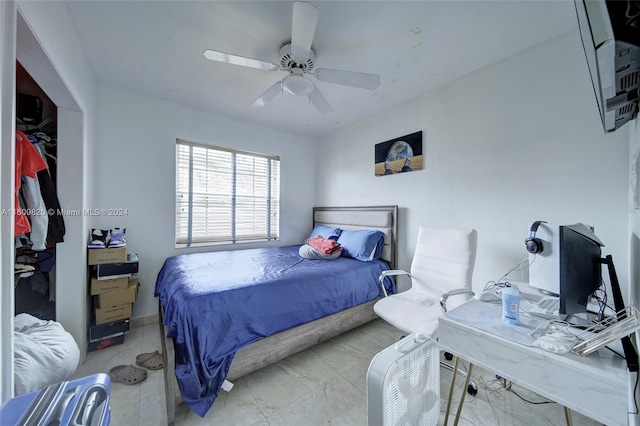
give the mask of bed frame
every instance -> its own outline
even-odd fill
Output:
[[[236,352],[226,380],[232,381],[243,376],[368,322],[378,318],[372,308],[377,299],[366,303],[269,336],[246,346]],[[368,206],[366,207],[313,207],[313,223],[350,230],[373,229],[382,231],[385,235],[385,245],[381,258],[388,262],[392,270],[397,268],[397,258],[398,206]],[[164,314],[162,306],[159,301],[160,328],[164,366],[164,374],[168,425],[174,425],[175,406],[182,401],[175,376],[175,356],[173,339],[166,337],[168,330],[163,324]]]

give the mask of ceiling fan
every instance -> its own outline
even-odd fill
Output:
[[[321,114],[326,115],[334,110],[312,81],[304,77],[306,73],[312,75],[320,81],[354,87],[374,90],[381,84],[379,75],[323,68],[315,68],[315,54],[311,48],[319,14],[318,9],[306,2],[293,2],[292,36],[291,43],[284,45],[280,50],[280,58],[278,64],[212,50],[205,50],[204,55],[207,59],[247,67],[271,71],[286,71],[288,75],[274,84],[252,103],[252,107],[262,107],[275,98],[278,94],[287,93],[297,96],[308,96],[311,104],[315,106]]]

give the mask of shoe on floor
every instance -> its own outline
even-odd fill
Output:
[[[126,228],[115,228],[111,230],[110,239],[108,245],[109,248],[117,248],[126,246],[126,240],[125,238]]]
[[[119,365],[110,369],[109,374],[112,382],[118,382],[129,385],[139,383],[146,379],[148,373],[144,369],[136,367],[132,365]]]
[[[90,235],[90,243],[88,244],[88,248],[93,249],[97,248],[98,249],[104,249],[107,245],[107,241],[109,233],[109,230],[96,229],[92,229]]]
[[[150,353],[145,353],[141,354],[136,357],[136,364],[147,369],[152,370],[157,370],[163,368],[163,358],[161,354],[157,351]]]

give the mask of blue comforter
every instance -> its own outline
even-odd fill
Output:
[[[259,339],[369,301],[381,296],[378,278],[382,271],[389,269],[384,261],[364,262],[343,257],[333,260],[311,260],[300,257],[298,253],[299,246],[289,246],[183,255],[168,258],[158,275],[155,292],[164,307],[164,325],[168,326],[168,336],[174,339],[176,364],[175,373],[184,400],[199,416],[204,416],[214,402],[237,350]],[[395,292],[394,281],[388,278],[384,285],[390,293]]]

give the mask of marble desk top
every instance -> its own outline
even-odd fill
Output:
[[[533,346],[522,344],[470,324],[456,320],[457,310],[478,310],[478,324],[490,317],[501,318],[501,306],[492,306],[487,309],[487,303],[472,299],[446,314],[439,321],[439,344],[442,349],[485,369],[496,373],[549,399],[607,425],[628,425],[627,411],[630,379],[625,360],[605,348],[586,357],[573,354],[555,354]],[[631,386],[636,384],[634,374]]]

